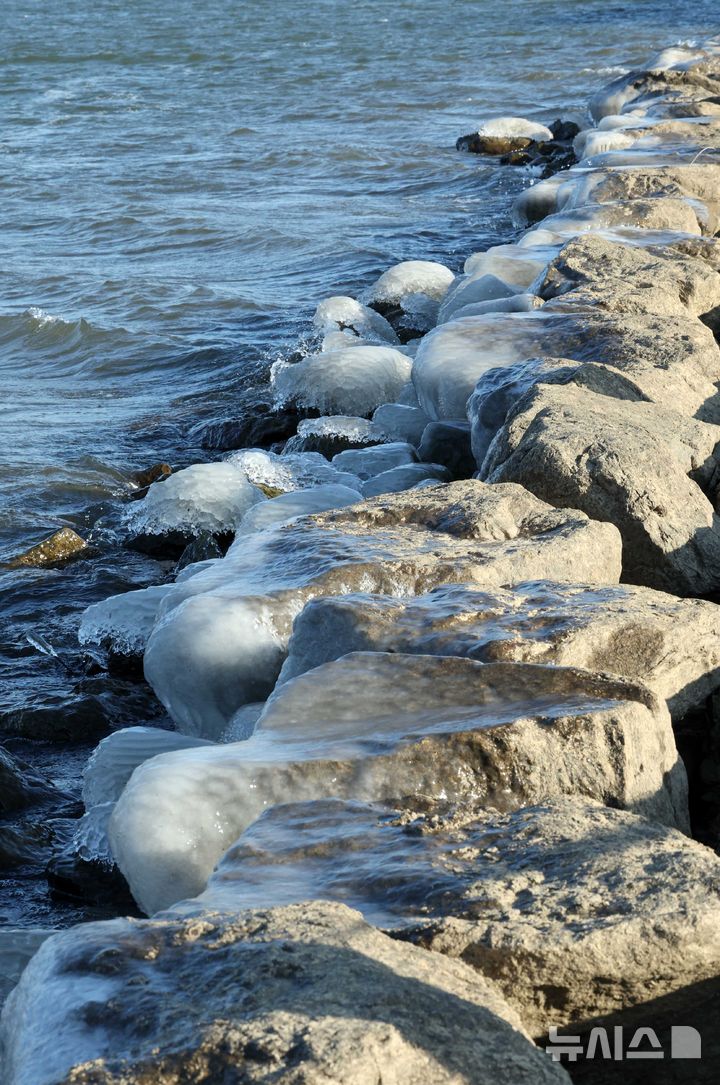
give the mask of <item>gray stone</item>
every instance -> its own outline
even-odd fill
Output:
[[[464,960],[498,985],[534,1036],[556,1025],[574,1033],[576,1023],[637,1006],[720,974],[720,860],[714,852],[670,828],[579,798],[507,812],[457,810],[446,816],[390,811],[376,806],[330,800],[276,806],[264,813],[224,856],[201,897],[178,907],[187,914],[291,903],[302,898],[341,900],[362,912],[369,921],[435,951]]]
[[[720,588],[720,522],[706,493],[714,493],[717,466],[712,454],[720,437],[720,429],[646,403],[617,400],[571,385],[537,385],[518,402],[487,454],[482,473],[491,483],[518,481],[548,502],[582,508],[589,516],[616,524],[623,538],[623,578],[629,581],[682,595],[704,595]]]
[[[380,1080],[406,1085],[492,1085],[500,1079],[524,1085],[569,1082],[566,1074],[530,1042],[516,1014],[494,988],[468,966],[395,941],[366,925],[359,914],[339,904],[307,903],[287,908],[185,919],[171,914],[153,921],[118,920],[83,925],[55,936],[41,947],[8,1002],[3,1017],[7,1085],[187,1085],[192,1082],[236,1082],[281,1085],[375,1085]]]
[[[357,652],[308,672],[278,688],[271,696],[251,738],[233,745],[213,745],[166,754],[145,762],[133,773],[109,822],[111,850],[140,907],[148,914],[201,891],[216,862],[231,842],[267,807],[278,802],[335,796],[438,812],[455,803],[509,809],[570,794],[589,796],[686,830],[688,826],[686,773],[675,746],[668,710],[647,687],[583,670],[512,663],[484,664],[462,658]]]
[[[472,452],[471,443],[470,426],[460,423],[430,422],[425,428],[418,450],[419,457],[424,462],[444,465],[449,471],[453,479],[471,478],[475,470],[475,463]]]
[[[675,720],[702,704],[720,685],[720,606],[712,602],[679,598],[644,587],[627,585],[593,586],[534,581],[507,589],[484,589],[470,585],[442,585],[423,597],[405,598],[363,594],[320,598],[310,601],[295,620],[280,683],[348,653],[359,651],[397,652],[472,658],[486,663],[508,661],[578,667],[615,674],[648,685],[668,706]]]

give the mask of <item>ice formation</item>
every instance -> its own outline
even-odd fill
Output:
[[[202,532],[220,533],[234,531],[249,508],[258,501],[264,500],[264,494],[250,483],[242,472],[231,462],[196,464],[173,474],[163,481],[154,483],[143,500],[130,507],[127,514],[128,524],[133,531],[151,535],[164,535],[176,533],[196,535]]]
[[[507,139],[528,139],[540,142],[553,140],[553,133],[545,125],[522,118],[514,117],[501,117],[481,121],[476,130],[477,134],[482,136]]]
[[[360,449],[346,450],[334,456],[332,462],[335,467],[349,471],[364,481],[391,468],[407,464],[415,463],[417,456],[415,449],[412,445],[404,442],[391,442],[384,444]]]
[[[441,301],[454,279],[454,274],[450,269],[440,263],[428,261],[411,260],[402,262],[387,269],[369,289],[368,296],[371,301],[378,303],[401,305],[409,298],[419,295],[424,295],[437,303]]]
[[[242,471],[249,480],[269,497],[287,493],[305,490],[315,487],[331,485],[355,488],[358,484],[358,477],[329,464],[324,456],[317,452],[284,452],[280,454],[258,449],[250,449],[231,453],[227,461]],[[317,420],[332,423],[333,419]]]
[[[207,745],[205,740],[158,728],[148,727],[131,727],[114,732],[100,742],[87,762],[83,774],[83,800],[87,809],[103,804],[115,803],[136,767],[145,761],[162,753]]]
[[[493,805],[495,781],[504,780],[500,801],[506,805],[586,788],[591,795],[598,789],[615,803],[642,810],[648,803],[659,820],[675,825],[675,793],[680,803],[684,774],[673,740],[668,714],[643,702],[648,693],[587,672],[521,664],[480,664],[466,659],[357,652],[301,676],[280,687],[269,700],[252,737],[245,742],[165,754],[144,763],[132,776],[110,819],[109,834],[113,853],[140,906],[149,914],[202,890],[219,856],[264,809],[277,803],[331,797],[404,804],[481,800]],[[579,783],[567,766],[575,761],[578,733],[587,741],[592,732],[585,777]],[[618,776],[607,753],[596,751],[617,743],[620,727],[629,763]],[[514,743],[527,742],[531,733],[536,757],[520,758]],[[419,758],[413,748],[421,741],[424,753]],[[634,737],[642,731],[641,749]]]
[[[84,645],[99,645],[121,655],[140,655],[144,650],[155,620],[160,602],[172,588],[173,584],[163,584],[112,596],[87,608],[82,617],[79,632],[80,643]]]
[[[575,576],[582,565],[582,540],[588,529],[586,518],[551,510],[541,502],[531,502],[533,520],[524,527],[507,527],[519,535],[512,544],[512,556],[505,553],[507,538],[485,526],[494,522],[490,509],[500,505],[503,524],[527,523],[526,496],[518,487],[506,489],[470,481],[443,489],[403,494],[308,517],[236,539],[223,560],[174,588],[164,600],[144,656],[145,676],[181,731],[216,740],[223,734],[232,715],[244,704],[264,700],[272,690],[283,662],[293,620],[310,597],[362,590],[386,590],[411,595],[438,582],[466,577],[482,582],[529,577],[565,567],[567,547]],[[607,538],[605,525],[593,526],[603,537],[605,577],[617,566],[615,531]],[[454,511],[451,524],[446,524],[443,510],[449,501]],[[540,522],[546,522],[541,545],[533,541]],[[555,523],[564,525],[562,543],[556,534]],[[601,569],[594,554],[593,569]]]
[[[274,525],[284,523],[294,518],[348,505],[361,500],[361,492],[346,485],[332,484],[325,484],[310,489],[291,492],[280,495],[250,509],[241,522],[237,534],[241,535],[264,530]]]
[[[386,470],[372,477],[362,484],[362,493],[365,498],[373,497],[385,494],[402,492],[424,482],[448,482],[451,477],[449,470],[444,465],[424,463],[409,463]]]
[[[324,301],[318,305],[313,320],[314,326],[326,336],[334,331],[339,331],[349,328],[365,341],[383,343],[398,344],[397,335],[387,320],[377,312],[351,297],[335,296]]]
[[[416,447],[420,444],[424,430],[430,420],[420,408],[398,403],[387,403],[377,408],[373,415],[373,422],[383,430],[391,440],[407,442]]]
[[[382,403],[394,400],[410,376],[411,362],[405,354],[391,347],[359,345],[311,356],[293,364],[283,361],[276,362],[272,368],[271,376],[275,397],[279,404],[292,403],[304,408],[313,408],[330,415],[335,414],[368,416]]]

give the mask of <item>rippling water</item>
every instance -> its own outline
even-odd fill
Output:
[[[89,601],[162,578],[164,570],[151,560],[119,550],[112,535],[113,510],[132,470],[163,458],[177,465],[201,456],[186,434],[203,416],[241,410],[270,362],[301,336],[317,301],[331,293],[354,292],[395,260],[434,257],[457,267],[466,254],[507,236],[509,195],[528,179],[453,150],[455,138],[487,114],[509,113],[547,120],[583,111],[590,89],[666,45],[716,32],[716,2],[633,2],[429,0],[249,4],[179,0],[166,8],[150,0],[66,0],[61,4],[6,0],[0,32],[0,70],[3,270],[0,315],[0,561],[67,523],[97,542],[93,556],[61,570],[2,570],[0,727],[7,743],[76,794],[78,767],[94,734],[160,715],[152,699],[134,684],[94,674],[75,646],[78,613]],[[69,922],[83,912],[51,905],[36,870],[19,869],[0,908],[0,922]]]

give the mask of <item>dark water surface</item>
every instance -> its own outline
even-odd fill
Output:
[[[0,569],[0,731],[3,742],[77,796],[79,770],[91,744],[110,728],[163,718],[143,686],[97,673],[75,644],[78,615],[88,602],[163,578],[166,568],[118,547],[112,521],[132,470],[162,459],[179,466],[203,455],[186,436],[194,421],[212,415],[243,412],[270,361],[294,345],[323,296],[356,291],[393,262],[412,257],[440,259],[457,268],[466,254],[509,236],[509,196],[528,179],[454,151],[454,139],[486,115],[516,114],[546,121],[583,110],[590,90],[669,44],[717,32],[717,3],[627,2],[446,0],[248,3],[132,0],[67,0],[62,4],[5,0],[0,17],[0,164],[2,276],[0,291],[0,560],[6,560],[63,524],[73,526],[97,545],[93,555],[61,570]],[[82,905],[52,902],[40,873],[45,853],[40,847],[35,860],[10,866],[0,904],[0,924],[66,924],[88,914]],[[22,833],[38,814],[4,824]],[[61,838],[68,825],[50,825],[46,835]]]

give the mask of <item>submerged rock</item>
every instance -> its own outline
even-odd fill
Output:
[[[590,796],[685,829],[688,825],[686,775],[675,747],[668,712],[645,687],[585,671],[523,664],[483,664],[467,659],[379,653],[355,653],[306,673],[274,691],[250,739],[236,744],[180,751],[147,760],[131,775],[108,824],[111,850],[140,907],[148,914],[201,891],[223,850],[267,807],[278,802],[337,796],[437,812],[456,802],[508,809],[572,793]]]
[[[406,599],[364,594],[312,599],[295,620],[279,684],[331,660],[356,651],[397,652],[472,658],[486,663],[508,661],[579,667],[613,673],[648,686],[665,701],[676,721],[701,704],[720,687],[720,606],[714,603],[674,597],[658,591],[629,585],[591,586],[536,581],[506,589],[457,584],[440,586],[426,595]]]
[[[519,487],[489,486],[472,479],[378,498],[302,519],[253,535],[239,537],[224,559],[174,587],[162,603],[145,654],[145,676],[182,731],[217,739],[235,711],[246,703],[264,700],[272,689],[285,656],[293,620],[310,598],[359,591],[418,594],[446,582],[468,581],[489,586],[540,578],[610,583],[618,579],[620,557],[619,534],[611,524],[591,523],[583,513],[554,510]]]
[[[186,919],[170,914],[153,922],[120,920],[79,926],[45,941],[10,998],[3,1016],[7,1085],[74,1085],[166,1083],[238,1081],[282,1085],[343,1081],[344,1085],[374,1085],[379,1079],[411,1085],[492,1085],[504,1077],[517,1085],[547,1085],[569,1081],[565,1072],[530,1042],[516,1014],[488,982],[463,964],[396,942],[368,926],[357,913],[339,904],[309,903],[288,908]],[[42,1031],[32,1023],[42,1019]]]
[[[17,566],[42,567],[64,563],[76,557],[88,548],[88,543],[77,534],[73,529],[65,527],[60,529],[38,544],[30,548],[20,555],[12,560],[11,565]]]

